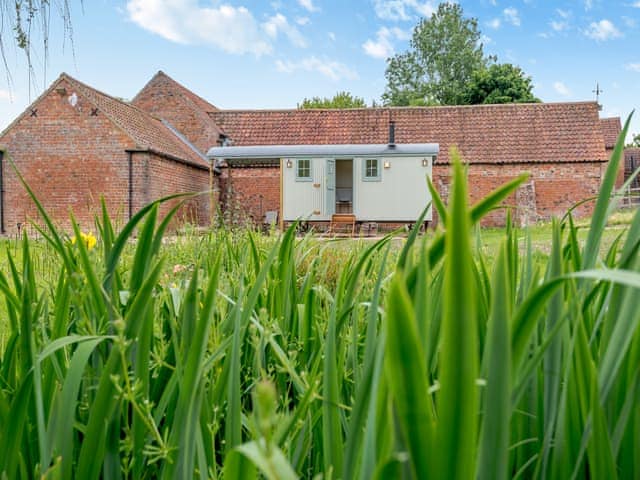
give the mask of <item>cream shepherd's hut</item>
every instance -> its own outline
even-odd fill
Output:
[[[439,146],[433,143],[419,144],[388,144],[295,145],[241,146],[237,147],[227,146],[211,148],[207,156],[213,161],[226,163],[233,166],[247,166],[266,161],[279,164],[281,187],[280,212],[285,223],[299,219],[322,222],[331,221],[335,215],[353,215],[355,222],[368,222],[399,223],[414,222],[431,200],[426,179],[432,175],[432,165],[439,152]],[[431,221],[431,211],[425,219]]]

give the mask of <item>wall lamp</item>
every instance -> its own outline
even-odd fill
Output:
[[[385,160],[383,165],[384,167],[384,169],[390,169],[391,165],[390,161],[386,160]]]
[[[291,159],[287,159],[286,162],[286,167],[288,168],[292,168],[292,163]]]
[[[426,157],[422,159],[422,165],[423,167],[427,167],[429,163],[428,164],[428,160]]]

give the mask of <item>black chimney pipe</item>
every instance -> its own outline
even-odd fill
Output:
[[[395,121],[390,121],[389,124],[389,138],[388,145],[391,149],[395,147]]]

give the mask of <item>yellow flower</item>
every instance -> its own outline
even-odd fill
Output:
[[[97,244],[97,240],[95,236],[91,232],[87,234],[80,232],[80,237],[86,246],[88,250],[92,250],[96,245]],[[77,240],[75,236],[71,238],[71,244],[75,244]]]
[[[97,240],[95,236],[91,233],[89,233],[83,236],[83,237],[88,249],[89,250],[93,249],[96,245],[97,244]]]

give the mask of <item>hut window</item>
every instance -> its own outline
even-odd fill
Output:
[[[312,181],[311,170],[311,159],[298,159],[296,162],[296,181]]]
[[[373,158],[371,159],[363,159],[363,181],[381,181],[380,162],[380,158]]]

